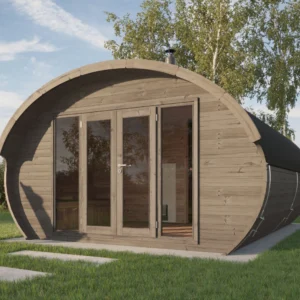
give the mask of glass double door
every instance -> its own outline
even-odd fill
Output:
[[[193,102],[188,104],[141,108],[94,113],[73,117],[65,117],[57,119],[55,125],[55,167],[56,171],[55,194],[56,230],[78,230],[83,233],[167,238],[188,238],[198,242],[198,198],[198,154],[197,125],[197,103]]]
[[[95,113],[82,116],[82,126],[80,148],[80,162],[79,181],[81,194],[79,204],[79,228],[81,232],[112,235],[169,238],[188,238],[197,241],[198,216],[197,165],[197,147],[196,114],[197,110],[195,104],[190,104],[156,107],[141,108]]]
[[[142,108],[138,109],[123,110],[90,114],[83,117],[83,137],[82,160],[85,164],[82,169],[83,177],[83,203],[81,219],[81,230],[88,233],[93,233],[131,236],[143,236],[156,237],[156,216],[155,212],[156,200],[155,196],[156,184],[156,131],[155,108]]]

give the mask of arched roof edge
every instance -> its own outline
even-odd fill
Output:
[[[178,66],[157,61],[136,59],[131,59],[129,60],[113,60],[95,63],[72,70],[54,79],[44,85],[36,91],[28,98],[23,103],[16,111],[7,124],[0,138],[0,154],[2,153],[5,142],[14,125],[23,113],[36,101],[43,95],[58,86],[68,81],[78,77],[97,72],[116,69],[142,69],[160,72],[175,76],[179,78],[190,82],[204,89],[217,98],[229,108],[244,126],[251,141],[254,142],[261,138],[259,133],[254,123],[244,109],[238,104],[236,100],[223,89],[204,77],[196,73]]]

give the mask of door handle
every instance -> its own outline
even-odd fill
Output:
[[[131,167],[131,164],[126,165],[128,164],[118,164],[119,169],[121,167]]]

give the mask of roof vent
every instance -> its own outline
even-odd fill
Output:
[[[176,63],[175,59],[174,54],[176,51],[175,49],[170,48],[166,50],[165,49],[165,53],[167,53],[167,56],[165,60],[166,63],[175,65]]]

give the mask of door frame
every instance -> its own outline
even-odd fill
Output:
[[[72,117],[78,117],[80,122],[79,127],[79,200],[79,231],[83,233],[100,234],[106,235],[156,237],[156,238],[170,240],[178,240],[187,239],[196,243],[200,243],[199,237],[200,223],[199,210],[200,186],[199,161],[200,147],[199,140],[200,136],[199,107],[199,102],[196,97],[185,102],[173,100],[164,104],[160,102],[155,102],[148,106],[140,105],[142,106],[135,105],[131,108],[118,107],[91,112],[83,112],[79,114],[61,114],[53,118],[53,154],[55,151],[55,122],[57,118]],[[193,200],[193,238],[171,237],[166,237],[161,235],[161,207],[162,203],[161,190],[161,108],[168,107],[185,106],[192,105],[193,109],[193,186],[192,190]],[[122,224],[123,216],[118,218],[123,210],[123,201],[119,200],[119,189],[120,177],[117,172],[117,164],[120,159],[117,155],[117,134],[120,124],[117,120],[119,115],[123,112],[125,116],[129,116],[133,111],[133,116],[142,116],[138,111],[147,111],[150,116],[149,136],[150,144],[150,151],[153,153],[150,165],[151,190],[150,204],[152,204],[150,211],[150,227],[148,230],[127,228],[122,228]],[[99,226],[87,226],[87,168],[86,164],[87,158],[87,121],[111,119],[112,129],[111,146],[111,227]],[[55,167],[53,173],[53,230],[57,231],[55,227],[56,222],[55,199]],[[55,164],[55,154],[53,155],[53,167]]]
[[[123,164],[123,118],[149,116],[149,228],[129,228],[123,227],[123,172],[119,173],[116,166],[117,186],[117,235],[122,236],[133,236],[152,237],[156,237],[156,204],[156,154],[156,124],[155,115],[156,107],[142,107],[144,108],[129,109],[117,110],[117,117],[117,164]]]
[[[198,149],[199,129],[200,131],[198,120],[199,116],[198,115],[198,100],[192,100],[194,101],[189,101],[178,103],[161,105],[156,108],[158,108],[157,137],[157,222],[158,226],[157,231],[157,238],[167,240],[187,240],[192,241],[195,243],[199,243],[198,239],[199,225],[199,192],[198,194],[199,180],[198,164],[200,149]],[[192,211],[193,218],[192,225],[192,231],[193,229],[192,237],[177,237],[163,236],[162,233],[162,176],[161,172],[162,166],[161,164],[162,160],[161,156],[162,154],[162,149],[161,140],[162,136],[161,127],[162,126],[161,119],[161,109],[164,108],[172,107],[189,106],[190,104],[192,107],[192,127],[193,125],[192,136],[193,138],[192,145]]]
[[[82,133],[82,141],[80,145],[81,161],[80,167],[81,171],[80,173],[81,191],[82,191],[81,195],[80,218],[79,222],[80,226],[80,231],[87,233],[93,234],[114,235],[116,234],[116,223],[117,225],[116,216],[116,172],[113,171],[116,170],[116,127],[117,129],[116,120],[116,111],[111,111],[107,112],[100,112],[82,115],[81,131]],[[88,187],[87,180],[88,182],[87,173],[87,123],[90,121],[101,121],[104,120],[111,120],[111,134],[110,161],[111,165],[110,180],[110,216],[111,226],[91,226],[87,224],[87,207]]]
[[[52,155],[52,166],[51,170],[52,176],[52,191],[51,195],[53,200],[52,211],[52,233],[61,232],[80,232],[81,228],[80,226],[81,208],[82,203],[81,199],[82,189],[80,184],[81,176],[81,172],[79,168],[78,176],[78,198],[79,196],[78,203],[78,229],[58,229],[57,226],[57,210],[56,212],[57,206],[56,193],[57,189],[56,182],[56,160],[57,156],[56,149],[56,141],[57,135],[56,137],[57,121],[58,119],[69,118],[78,118],[78,125],[79,137],[78,146],[80,150],[82,142],[82,134],[81,130],[82,118],[84,116],[77,114],[71,114],[67,115],[53,115],[51,125],[52,123],[52,137],[51,141]],[[79,150],[79,167],[80,168],[82,160],[80,152]]]

